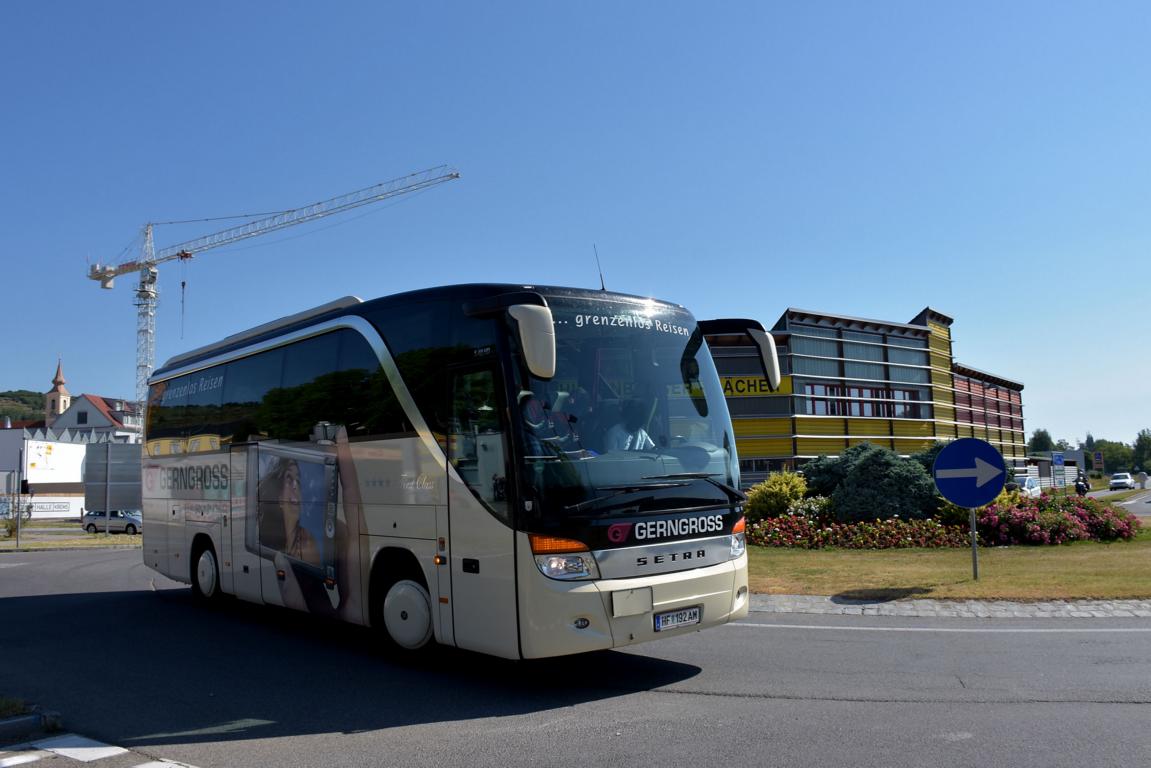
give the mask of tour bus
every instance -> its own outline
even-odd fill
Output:
[[[198,600],[228,595],[372,626],[392,648],[415,650],[433,642],[510,658],[538,658],[618,647],[713,626],[747,615],[749,601],[743,512],[733,429],[705,335],[749,335],[760,351],[766,378],[778,385],[779,367],[773,340],[755,320],[698,321],[680,305],[599,290],[483,284],[426,289],[367,301],[349,297],[257,327],[171,359],[150,378],[143,464],[143,555],[148,566],[191,587]]]

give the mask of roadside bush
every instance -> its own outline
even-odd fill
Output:
[[[821,502],[813,498],[793,505],[791,514],[749,522],[747,533],[748,543],[760,546],[817,549],[829,547],[857,549],[966,547],[970,545],[966,509],[963,524],[945,524],[937,520],[906,520],[897,518],[850,523],[830,522],[820,512]],[[1107,542],[1133,539],[1142,526],[1136,517],[1093,500],[1058,496],[1043,496],[1038,499],[1022,499],[1015,493],[1000,496],[1007,504],[993,503],[979,512],[976,530],[983,546],[1059,544],[1082,540]]]
[[[970,523],[970,513],[967,508],[958,506],[940,498],[939,507],[933,518],[945,525],[961,525],[969,527]],[[1029,500],[1019,492],[1003,489],[992,503],[1003,509],[1023,505]]]
[[[779,472],[771,474],[763,481],[751,487],[748,491],[745,512],[749,521],[757,520],[786,514],[790,505],[802,499],[807,489],[804,477],[793,472]]]
[[[847,461],[840,457],[822,455],[805,463],[802,468],[803,476],[807,484],[808,491],[811,495],[830,497],[846,476]],[[855,448],[843,452],[846,458]]]
[[[980,512],[977,524],[980,540],[987,545],[1059,544],[1080,540],[1111,541],[1132,539],[1142,526],[1134,515],[1103,504],[1094,499],[1065,496],[1050,496],[1045,494],[1035,499],[1021,499],[1014,505],[991,504]]]
[[[898,517],[905,519],[920,519],[930,517],[937,509],[938,497],[933,480],[919,463],[900,457],[890,450],[865,443],[843,452],[848,467],[845,476],[831,496],[837,520],[841,522],[856,522]]]
[[[836,523],[824,525],[803,516],[790,515],[782,517],[762,520],[749,524],[747,534],[749,543],[762,546],[814,549],[833,547],[852,549],[925,548],[961,547],[967,544],[966,532],[962,527],[944,526],[933,520],[907,520],[895,519],[850,524]]]
[[[826,525],[834,522],[834,514],[830,499],[823,496],[812,496],[795,501],[788,507],[787,515],[803,517],[821,525]]]

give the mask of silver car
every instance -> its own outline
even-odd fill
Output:
[[[1039,498],[1042,494],[1042,488],[1038,479],[1024,475],[1017,475],[1014,481],[1018,486],[1018,492],[1024,496],[1030,498]]]
[[[142,529],[142,516],[140,510],[112,510],[109,516],[102,510],[87,511],[81,518],[81,525],[87,532],[92,533],[102,532],[106,530],[110,532],[123,532],[133,536]]]
[[[1135,482],[1131,474],[1126,472],[1116,473],[1112,475],[1109,484],[1109,490],[1135,489]]]

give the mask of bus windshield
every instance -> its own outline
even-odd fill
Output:
[[[556,329],[556,375],[548,381],[532,377],[520,382],[516,398],[521,482],[529,518],[555,523],[571,518],[644,513],[729,504],[738,497],[738,467],[727,408],[715,368],[693,316],[679,307],[641,299],[548,297]]]

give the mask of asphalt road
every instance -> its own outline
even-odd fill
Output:
[[[0,691],[59,711],[68,729],[149,755],[199,766],[571,765],[991,766],[1130,766],[1151,764],[1151,622],[1145,619],[1041,620],[982,620],[754,614],[748,621],[618,652],[519,664],[441,648],[417,661],[391,661],[376,652],[369,631],[233,601],[212,609],[193,604],[190,592],[142,567],[137,550],[4,553],[0,557]]]

